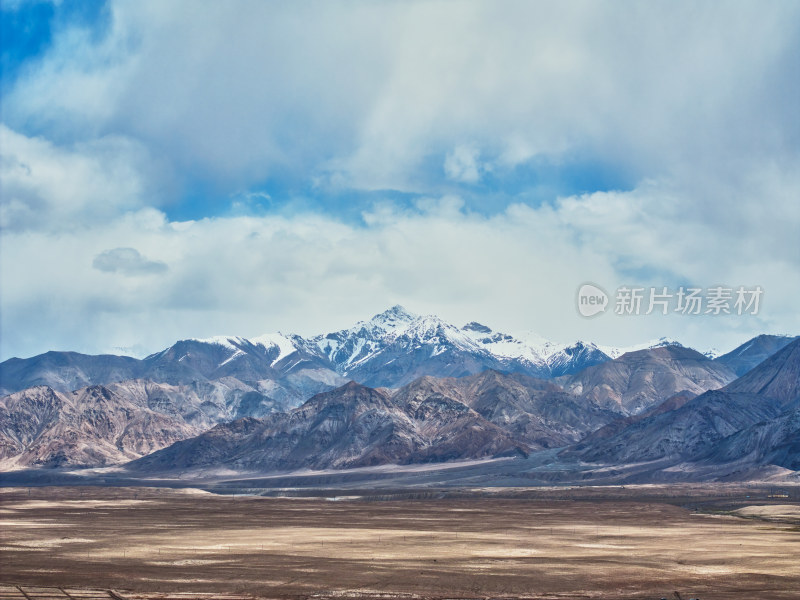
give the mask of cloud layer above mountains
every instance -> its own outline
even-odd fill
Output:
[[[211,3],[111,2],[89,16],[55,3],[46,18],[47,34],[34,49],[4,55],[2,127],[0,131],[2,359],[52,349],[153,351],[180,337],[226,334],[251,335],[278,329],[307,334],[346,326],[396,303],[456,321],[479,319],[498,329],[533,329],[558,341],[581,337],[621,345],[666,335],[700,346],[732,346],[755,332],[800,332],[796,301],[800,293],[800,119],[796,108],[800,94],[800,7],[792,3],[729,2],[724,5],[664,2],[622,7],[610,2]],[[578,317],[574,293],[587,280],[605,286],[760,285],[765,289],[761,314],[750,317]],[[4,17],[24,18],[43,2],[4,3]]]

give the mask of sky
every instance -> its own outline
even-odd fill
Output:
[[[459,324],[475,320],[509,333],[532,331],[560,343],[581,339],[619,347],[665,336],[700,349],[728,350],[758,333],[800,334],[800,2],[660,2],[558,1],[296,2],[185,0],[90,1],[0,0],[0,360],[55,350],[146,355],[183,338],[289,332],[308,335],[341,329],[397,304]],[[757,314],[614,314],[615,292],[622,287],[763,289]],[[588,281],[609,292],[610,310],[588,319],[576,310],[577,290]]]

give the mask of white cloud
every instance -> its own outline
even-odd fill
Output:
[[[458,197],[420,201],[420,211],[398,210],[387,204],[365,215],[366,226],[348,225],[319,215],[214,218],[173,224],[150,208],[115,219],[113,222],[55,236],[45,232],[12,232],[4,237],[0,268],[6,282],[1,291],[4,354],[32,354],[52,348],[72,348],[92,353],[114,347],[143,347],[155,351],[181,337],[221,334],[253,336],[271,330],[296,331],[305,335],[345,326],[398,302],[416,311],[438,313],[457,322],[477,319],[504,330],[537,329],[542,335],[565,342],[579,337],[609,344],[631,344],[667,334],[700,347],[728,347],[762,331],[800,332],[795,300],[800,291],[795,275],[800,264],[796,253],[770,248],[768,229],[761,233],[762,252],[752,256],[753,236],[742,242],[684,215],[682,210],[693,202],[685,190],[668,189],[654,182],[633,192],[566,198],[551,207],[510,206],[506,211],[487,217],[465,211]],[[612,291],[619,285],[761,285],[766,292],[759,317],[726,317],[725,320],[677,316],[619,318],[609,314],[588,321],[578,316],[573,300],[578,286],[590,280]],[[98,256],[120,258],[120,249],[146,248],[147,259],[126,250],[113,269],[96,269]],[[130,277],[140,264],[169,264],[169,269],[159,268],[158,277]]]
[[[80,227],[92,222],[108,220],[127,210],[135,209],[158,199],[149,189],[149,180],[141,175],[148,161],[142,148],[126,139],[109,137],[76,144],[70,148],[59,147],[46,139],[26,137],[0,124],[0,179],[2,183],[2,204],[0,208],[0,226],[7,231],[24,230],[59,230]],[[148,177],[155,179],[159,173],[151,167]]]
[[[481,168],[479,162],[479,152],[478,148],[472,145],[462,145],[457,146],[450,152],[447,155],[444,162],[444,171],[447,178],[456,181],[466,183],[476,183],[480,180],[481,174]]]
[[[4,99],[4,115],[12,124],[30,123],[63,136],[92,137],[111,133],[137,139],[165,154],[175,169],[204,174],[237,190],[278,175],[315,176],[360,188],[426,191],[423,174],[428,160],[440,165],[459,140],[471,139],[486,160],[508,165],[535,155],[560,160],[578,154],[602,159],[645,177],[689,165],[714,170],[757,152],[772,155],[798,145],[800,132],[790,99],[799,89],[790,76],[797,51],[796,4],[731,3],[722,8],[691,3],[655,3],[630,11],[602,2],[544,3],[510,2],[500,12],[489,2],[450,3],[326,4],[311,11],[300,6],[245,2],[204,5],[200,10],[194,2],[112,2],[112,30],[99,44],[83,31],[66,31],[57,37],[54,51]]]
[[[800,195],[800,126],[795,107],[800,84],[795,76],[800,5],[789,3],[650,3],[623,12],[615,2],[507,3],[500,12],[489,2],[324,3],[310,10],[304,4],[164,2],[111,2],[111,30],[100,40],[77,28],[56,32],[53,50],[26,69],[3,100],[4,125],[0,131],[2,356],[71,348],[92,351],[121,347],[157,349],[179,337],[226,333],[250,335],[276,329],[310,333],[345,325],[397,302],[458,321],[477,319],[505,329],[536,329],[555,340],[582,337],[608,343],[631,343],[667,334],[693,343],[726,346],[760,331],[798,332]],[[756,320],[578,318],[573,303],[577,285],[591,280],[610,290],[633,279],[644,285],[670,285],[674,282],[764,286],[764,313]],[[535,208],[517,203],[477,216],[462,199],[446,195],[451,181],[488,184],[535,160],[554,165],[598,161],[627,176],[635,188],[556,199]],[[418,193],[414,210],[383,204],[368,211],[361,227],[321,215],[263,216],[259,205],[284,201],[264,183],[276,178],[338,191],[391,189]],[[174,198],[173,179],[209,187],[236,216],[175,223],[161,211]],[[158,276],[130,276],[144,266]],[[255,189],[272,196],[250,198]]]

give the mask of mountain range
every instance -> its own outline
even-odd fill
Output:
[[[352,382],[338,389],[319,394],[289,413],[277,413],[262,419],[245,419],[221,425],[198,437],[178,443],[133,463],[135,469],[186,469],[213,466],[256,471],[358,467],[382,464],[401,464],[515,455],[526,456],[533,451],[570,444],[618,416],[591,403],[586,403],[566,393],[557,385],[520,374],[506,374],[491,370],[458,379],[423,377],[396,390],[371,388]]]
[[[742,376],[722,388],[708,391],[696,396],[674,397],[649,412],[611,424],[594,432],[563,454],[579,457],[582,461],[605,464],[621,464],[646,461],[659,461],[672,467],[683,464],[710,465],[716,469],[723,464],[730,465],[739,462],[740,469],[769,464],[795,470],[800,464],[800,420],[800,340],[795,340]]]
[[[0,363],[0,469],[104,466],[128,463],[131,472],[224,469],[266,472],[531,456],[549,449],[562,449],[559,460],[583,466],[651,461],[667,469],[679,464],[774,464],[791,470],[797,462],[797,338],[762,335],[715,359],[667,339],[630,349],[599,347],[586,341],[559,346],[534,335],[510,336],[474,322],[457,327],[432,316],[417,316],[397,306],[348,329],[314,337],[274,334],[254,338],[224,337],[183,340],[143,359],[111,355],[91,356],[69,352],[51,352],[27,359],[13,359]]]
[[[84,387],[140,379],[175,385],[212,381],[229,376],[259,390],[280,404],[297,405],[322,389],[331,389],[351,380],[375,387],[399,387],[421,376],[459,377],[478,373],[488,369],[521,373],[540,378],[552,378],[576,373],[590,366],[601,364],[630,351],[679,344],[666,338],[629,348],[601,347],[589,342],[580,341],[570,344],[552,343],[533,333],[514,335],[496,332],[474,321],[459,328],[434,316],[417,316],[398,305],[344,330],[307,338],[276,333],[249,339],[231,336],[182,340],[143,359],[112,355],[87,355],[74,352],[51,351],[31,358],[12,358],[0,363],[0,396],[41,385],[64,393]],[[759,347],[720,357],[720,364],[730,359],[738,369],[755,355],[760,357],[772,347],[774,351],[791,339],[778,336],[760,336]]]
[[[654,470],[667,471],[685,463],[712,464],[740,462],[739,469],[773,465],[790,469],[798,463],[798,416],[800,409],[800,340],[796,340],[728,386],[717,385],[727,369],[692,350],[675,346],[632,352],[604,365],[587,368],[577,379],[595,385],[569,391],[554,382],[491,370],[461,378],[423,377],[396,390],[370,388],[353,382],[332,391],[319,394],[298,408],[261,419],[250,418],[222,424],[201,435],[170,446],[129,464],[133,472],[202,471],[221,468],[244,472],[291,471],[301,469],[332,469],[511,456],[526,457],[543,449],[567,447],[560,456],[578,460],[580,468],[652,462]],[[616,402],[607,382],[615,384],[634,399],[640,412],[630,417],[631,403]],[[682,383],[693,387],[672,394]],[[643,377],[642,372],[657,373],[657,377]],[[715,386],[697,394],[704,384]]]

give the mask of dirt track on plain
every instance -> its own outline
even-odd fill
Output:
[[[179,592],[245,594],[268,598],[339,597],[404,597],[414,595],[425,598],[672,598],[676,590],[686,599],[800,598],[800,529],[789,505],[788,517],[775,521],[696,512],[650,498],[618,500],[491,499],[483,498],[369,502],[222,496],[184,491],[120,488],[0,489],[0,582],[25,585],[110,588],[141,594]]]

